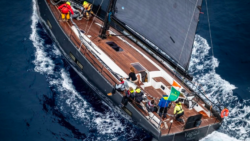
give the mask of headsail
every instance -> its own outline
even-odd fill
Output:
[[[192,51],[192,49],[195,33],[199,18],[199,11],[198,7],[201,7],[202,0],[159,0],[155,1],[145,0],[117,0],[116,5],[117,10],[115,14],[115,17],[151,42],[156,46],[162,51],[164,52],[174,60],[181,66],[186,70],[187,70]]]

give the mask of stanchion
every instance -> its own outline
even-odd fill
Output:
[[[172,119],[170,122],[171,123],[168,133],[169,135],[169,131],[170,132],[173,121]]]

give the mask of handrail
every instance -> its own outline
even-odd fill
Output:
[[[99,69],[97,69],[101,74],[104,73],[115,83],[117,82],[114,80],[113,79],[110,75],[105,72],[107,71],[103,71],[104,66],[105,65],[101,66],[92,58],[87,49],[86,47],[85,49],[85,53],[86,55],[84,56],[88,55],[88,56],[92,61],[94,65],[95,67],[95,65],[100,68],[100,72]],[[91,51],[90,53],[92,53]],[[81,48],[82,48],[82,47],[81,46]],[[101,62],[100,61],[100,63],[101,63]]]
[[[221,104],[219,105],[214,103],[204,94],[200,88],[199,88],[194,84],[193,83],[193,82],[186,79],[177,71],[171,66],[169,65],[164,61],[155,55],[155,53],[154,53],[148,49],[146,45],[142,42],[139,41],[139,42],[144,45],[143,46],[138,43],[138,39],[136,38],[135,40],[137,41],[131,40],[137,44],[143,49],[150,54],[164,66],[167,68],[168,68],[168,70],[174,74],[176,74],[175,76],[184,84],[186,85],[184,86],[188,86],[186,87],[194,92],[196,93],[194,94],[200,98],[203,97],[204,102],[206,102],[205,100],[209,101],[211,104],[212,105],[216,106],[220,111],[222,110],[220,106],[225,106]],[[124,35],[127,35],[127,34],[131,35],[127,29],[123,27],[118,24],[114,23],[116,25],[117,25],[125,31],[126,31],[126,34],[124,32],[120,32]],[[134,37],[128,36],[126,37],[131,38],[133,38]],[[115,27],[113,28],[117,29],[118,31],[120,30]],[[196,91],[192,88],[196,88],[197,91]],[[209,105],[208,103],[207,105]]]
[[[102,71],[100,71],[97,69],[102,75],[103,71],[110,79],[111,80],[116,84],[116,82],[107,72],[103,70],[104,66],[107,70],[108,71],[117,79],[119,79],[120,75],[114,72],[103,62],[101,60],[97,55],[88,48],[89,47],[85,45],[85,48],[82,47],[82,44],[84,44],[83,40],[88,43],[88,45],[93,47],[91,43],[90,43],[82,37],[81,33],[78,27],[74,22],[72,18],[72,16],[70,16],[70,20],[72,24],[76,27],[79,37],[81,43],[80,43],[76,40],[74,36],[72,36],[72,29],[70,35],[66,34],[70,37],[69,38],[74,40],[79,47],[80,48],[84,50],[84,54],[83,55],[87,54],[91,59],[93,63],[93,65],[97,65],[100,69]],[[88,51],[94,56],[96,57],[99,62],[103,65],[102,67],[98,65],[98,64],[91,56],[87,51]],[[53,3],[52,0],[49,1],[55,6],[60,2],[65,0],[59,0],[59,2],[57,3]],[[59,15],[59,20],[60,18],[60,13]],[[68,24],[67,24],[68,26],[70,25]],[[70,26],[69,28],[71,28]]]
[[[119,77],[123,77],[122,76],[113,71],[102,61],[101,60],[99,57],[86,46],[85,46],[98,60],[102,65],[104,65],[115,77],[117,75],[118,76],[117,79],[119,79]],[[72,23],[76,28],[78,32],[79,37],[81,42],[81,43],[85,44],[81,41],[83,40],[88,43],[88,45],[93,47],[94,48],[92,44],[92,43],[89,42],[83,38],[79,29],[79,28],[74,22],[72,18],[72,16],[70,16],[70,19]]]
[[[114,72],[102,61],[101,60],[98,56],[85,45],[85,48],[82,47],[82,44],[84,44],[82,40],[84,40],[88,45],[93,47],[94,48],[92,44],[83,38],[80,31],[78,27],[74,22],[72,18],[72,16],[70,16],[71,23],[76,27],[79,37],[81,43],[80,43],[76,40],[74,36],[72,36],[72,31],[69,36],[69,37],[73,39],[79,46],[79,48],[83,49],[84,50],[84,54],[83,55],[87,54],[90,59],[92,60],[93,64],[93,65],[97,65],[100,68],[98,69],[97,69],[101,74],[104,73],[105,73],[112,82],[116,84],[116,82],[113,78],[115,77],[117,79],[121,78],[122,76]],[[176,73],[176,75],[180,81],[182,81],[190,90],[194,91],[196,96],[197,96],[201,99],[202,99],[200,95],[204,96],[202,97],[204,98],[210,102],[212,104],[209,106],[212,106],[213,105],[219,108],[220,112],[221,110],[220,105],[215,104],[208,98],[206,96],[194,83],[185,79],[176,71],[168,65],[163,63],[162,60],[157,59],[158,58],[154,56],[155,54],[151,52],[150,52],[146,49],[145,49],[148,53],[155,57],[156,59],[166,67],[170,69],[169,70],[173,73]],[[90,52],[102,65],[103,66],[98,65],[98,63],[93,59],[89,53]],[[113,77],[105,71],[103,71],[104,66],[113,76]],[[197,93],[192,89],[196,87]],[[206,101],[203,101],[208,105],[210,105],[206,103]],[[123,28],[125,31],[127,30]],[[144,47],[140,46],[143,48],[146,48]],[[211,111],[211,107],[210,107],[210,111]],[[143,44],[142,41],[141,43]],[[123,32],[122,34],[124,34]],[[100,71],[98,70],[100,69]]]
[[[221,110],[220,106],[225,106],[221,104],[219,105],[218,105],[212,102],[195,84],[193,84],[193,82],[187,80],[183,79],[183,77],[176,71],[172,68],[170,67],[172,66],[166,66],[166,65],[162,63],[165,66],[171,69],[168,69],[173,72],[171,73],[175,73],[178,78],[179,79],[185,84],[186,84],[187,87],[188,85],[188,88],[195,92],[196,91],[192,88],[196,87],[196,90],[199,92],[194,94],[197,95],[200,97],[200,94],[207,100],[212,104],[219,108],[221,112]],[[70,18],[70,19],[72,23],[76,28],[77,29],[81,43],[83,42],[81,40],[83,39],[87,42],[89,41],[87,41],[81,36],[80,31],[77,25],[73,22],[72,17],[71,15]],[[59,0],[59,1],[55,3],[55,2],[52,1],[54,0],[50,0],[50,2],[54,5],[56,5],[60,3],[60,2],[67,1],[65,0]],[[111,73],[115,75],[113,76],[118,76],[118,80],[120,76],[120,75],[114,72],[109,68],[108,68]],[[98,57],[94,54],[88,49],[95,57]],[[98,59],[101,64],[102,62],[102,64],[104,63],[99,60],[101,59]],[[77,41],[73,36],[73,38],[77,43]],[[122,27],[125,31],[127,31],[126,29]],[[94,61],[93,58],[92,58],[89,56],[93,61]],[[146,50],[148,53],[153,54],[151,53]],[[106,68],[108,67],[105,64]],[[92,46],[91,44],[88,45]],[[119,28],[120,27],[118,23]],[[98,67],[100,67],[99,64]],[[189,82],[187,83],[186,81],[187,81]],[[142,41],[141,43],[143,44]],[[80,46],[82,49],[81,45]],[[156,59],[158,60],[157,57]],[[124,34],[123,32],[122,34]],[[143,46],[142,48],[144,48]],[[71,35],[70,36],[71,38]],[[144,45],[145,47],[145,44]]]
[[[53,4],[51,5],[55,5],[54,6],[59,4],[61,2],[66,2],[68,0],[60,0],[57,2],[56,3],[52,0],[49,1]],[[52,1],[53,1],[53,2],[52,3]]]
[[[85,40],[80,33],[80,31],[78,27],[74,22],[71,16],[70,15],[70,19],[72,23],[76,28],[79,34],[80,42],[72,35],[77,35],[72,32],[69,32],[71,33],[66,35],[68,35],[70,39],[74,40],[76,46],[78,45],[80,50],[82,48],[84,53],[80,53],[86,57],[88,57],[91,59],[86,58],[90,61],[89,62],[93,64],[97,71],[98,71],[102,74],[106,75],[108,78],[105,79],[110,83],[108,79],[109,79],[114,83],[116,84],[116,80],[115,82],[114,78],[118,79],[120,78],[118,77],[123,78],[120,74],[117,73],[112,71],[105,63],[101,61],[99,57],[86,46],[83,47],[82,44],[84,44],[82,40],[80,39],[82,39],[88,43],[88,45],[92,46],[92,44]],[[92,56],[91,58],[91,53],[102,65],[101,67],[95,60],[95,58],[94,60]],[[149,122],[150,118],[148,119],[143,115]],[[160,124],[163,122],[160,122],[159,125],[160,127]],[[68,26],[70,25],[68,24],[67,24]],[[153,125],[152,122],[151,124]],[[108,70],[105,70],[106,69]],[[110,75],[111,74],[113,75]]]
[[[214,105],[215,106],[221,111],[221,110],[220,106],[222,105],[218,105],[212,102],[202,91],[203,90],[200,90],[197,86],[198,93],[196,93],[194,89],[189,85],[193,85],[193,87],[197,87],[193,84],[194,83],[182,77],[177,71],[172,68],[168,70],[172,71],[172,73],[175,73],[179,80],[183,82],[188,88],[195,92],[195,96],[196,95],[200,98],[201,98],[200,94],[204,97],[202,98],[206,98],[204,100],[208,100],[211,104],[209,105]],[[71,19],[72,23],[75,25],[79,33],[80,38],[84,39],[86,41],[80,34],[80,31],[77,25],[73,22],[72,17]],[[121,77],[120,75],[116,73],[111,70],[110,69],[111,73],[115,76],[116,75],[118,76],[118,80],[120,76]],[[172,66],[167,66],[163,63],[162,63],[164,66],[169,68],[170,67]],[[99,57],[94,54],[95,57],[99,58]],[[91,46],[92,46],[92,44],[88,44]],[[126,30],[125,28],[124,30]],[[162,62],[161,60],[160,62]],[[207,101],[203,101],[205,102]],[[210,104],[206,104],[208,105]],[[186,81],[188,82],[185,82]]]

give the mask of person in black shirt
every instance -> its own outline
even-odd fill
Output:
[[[133,67],[130,67],[129,79],[128,77],[127,79],[132,81],[134,83],[138,82],[138,79],[137,78]]]
[[[136,87],[135,92],[135,101],[138,103],[142,102],[144,93],[143,93],[139,87]]]
[[[131,86],[128,91],[127,89],[125,92],[125,94],[122,99],[121,103],[121,107],[123,107],[127,105],[128,101],[132,102],[132,99],[134,99],[134,90]]]

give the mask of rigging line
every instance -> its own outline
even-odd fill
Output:
[[[194,17],[195,10],[198,3],[198,0],[197,0],[195,5],[194,8],[192,16],[190,20],[189,27],[187,32],[186,35],[182,48],[181,52],[179,56],[179,58],[177,62],[179,64],[180,59],[182,55],[184,47],[188,34],[189,31],[191,26],[192,21]],[[177,71],[176,71],[175,71],[173,79],[177,76],[176,75]],[[178,66],[177,64],[176,69],[177,70]]]
[[[195,5],[194,8],[192,16],[190,21],[188,30],[186,34],[186,35],[182,48],[179,58],[177,62],[179,65],[180,58],[181,58],[184,47],[188,34],[189,31],[191,26],[192,21],[194,17],[195,10],[198,2],[198,0],[197,0]],[[177,71],[176,71],[175,71],[173,79],[174,77],[175,79],[176,75]],[[176,69],[177,70],[178,66],[177,64]]]
[[[88,22],[89,22],[89,20],[87,22],[85,27],[85,31],[87,30]],[[86,33],[86,32],[85,32]],[[86,35],[87,35],[87,34]]]
[[[95,15],[93,20],[92,21],[90,26],[89,27],[88,32],[87,30],[86,35],[89,31],[92,25],[96,18],[96,14],[97,15],[99,11],[101,6],[102,6],[103,0],[102,1]]]
[[[214,56],[213,45],[212,38],[210,25],[209,14],[208,9],[207,0],[205,0],[206,4],[207,16],[209,29],[210,39],[212,50],[212,60],[214,63]]]
[[[86,26],[85,27],[85,32],[87,30],[87,26],[89,21],[88,19]],[[96,0],[93,0],[92,5],[93,7],[93,5],[95,1]],[[85,12],[86,12],[84,7],[83,7]],[[89,6],[88,5],[88,7],[89,7]],[[91,9],[92,11],[92,8]],[[83,12],[83,14],[84,14],[84,13]],[[87,34],[86,33],[86,35],[87,35]]]
[[[100,61],[105,68],[116,78],[117,78],[117,80],[122,77],[122,76],[118,74],[111,69],[102,61],[101,60],[94,52],[89,49],[89,47],[85,46],[87,50],[93,54],[98,60],[99,61]],[[92,46],[94,48],[91,43],[84,39],[82,36],[78,27],[74,22],[72,18],[72,16],[70,16],[70,19],[72,23],[76,28],[78,32],[81,43],[83,42],[83,40],[90,46]]]
[[[209,15],[208,7],[207,0],[205,0],[206,4],[206,6],[207,16],[209,29],[210,39],[212,51],[212,62],[213,64],[215,60],[214,57],[215,59],[214,55],[213,44],[212,40],[212,36],[210,24]],[[218,101],[217,103],[219,103],[219,104],[224,106],[225,105],[221,104],[222,103]]]

